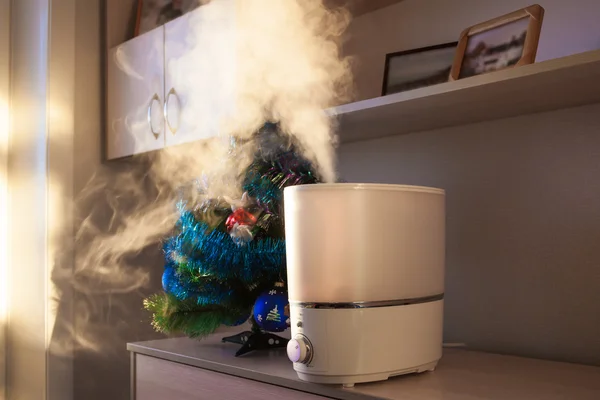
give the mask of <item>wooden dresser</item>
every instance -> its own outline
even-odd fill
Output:
[[[135,400],[228,400],[256,400],[275,399],[308,400],[328,398],[350,400],[400,399],[413,400],[559,400],[600,400],[600,368],[580,365],[485,353],[461,349],[446,349],[436,372],[397,377],[383,382],[357,385],[351,389],[307,383],[299,380],[286,356],[284,349],[252,353],[237,358],[233,356],[238,346],[219,342],[223,335],[218,334],[201,341],[182,338],[133,343],[128,344],[127,348],[131,353],[131,398]]]

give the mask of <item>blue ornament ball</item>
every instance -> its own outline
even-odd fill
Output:
[[[174,267],[170,265],[166,265],[162,277],[162,285],[165,292],[173,295],[180,299],[186,298],[185,290],[180,283],[179,278]]]
[[[253,318],[261,329],[270,332],[281,332],[286,330],[289,325],[289,312],[287,292],[281,287],[275,287],[262,293],[257,299],[253,308]]]
[[[162,285],[165,292],[170,294],[174,296],[180,300],[184,300],[198,295],[197,291],[191,286],[191,284],[181,280],[175,268],[170,264],[166,264],[162,277]]]

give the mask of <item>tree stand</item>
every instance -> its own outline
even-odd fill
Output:
[[[222,343],[230,343],[241,344],[242,346],[235,354],[236,357],[240,356],[255,350],[261,350],[278,348],[282,348],[286,347],[289,340],[274,334],[261,330],[256,324],[253,319],[251,319],[252,325],[252,331],[245,331],[235,335],[222,338]]]

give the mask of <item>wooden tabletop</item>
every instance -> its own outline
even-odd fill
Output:
[[[312,384],[299,380],[286,356],[284,349],[250,353],[241,357],[233,357],[238,345],[220,343],[221,333],[200,341],[184,338],[179,338],[133,343],[128,344],[127,349],[133,352],[184,364],[337,399],[352,400],[398,399],[407,400],[560,400],[600,400],[600,367],[596,367],[485,353],[461,349],[445,349],[443,357],[435,372],[395,377],[383,382],[359,384],[348,390],[340,386]]]

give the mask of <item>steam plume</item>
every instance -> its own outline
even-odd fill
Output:
[[[240,185],[237,179],[249,164],[256,149],[253,143],[245,141],[266,121],[277,121],[285,133],[296,138],[308,159],[314,163],[325,181],[336,180],[334,153],[334,123],[322,110],[344,101],[349,92],[351,80],[348,62],[338,53],[341,37],[349,21],[349,13],[345,9],[328,10],[320,0],[214,0],[206,5],[201,17],[190,13],[188,36],[182,39],[187,45],[187,51],[178,58],[167,62],[181,80],[173,82],[185,104],[179,122],[201,132],[219,132],[219,138],[184,144],[125,161],[109,163],[101,168],[76,200],[81,219],[76,238],[74,287],[83,301],[74,309],[79,326],[86,326],[87,336],[78,335],[78,345],[93,349],[96,343],[118,338],[119,330],[90,316],[99,311],[94,302],[98,295],[110,297],[122,293],[137,293],[149,284],[150,277],[146,254],[150,247],[154,265],[161,265],[157,243],[171,231],[176,218],[175,201],[178,189],[196,180],[203,189],[193,201],[200,202],[205,197],[241,198]],[[231,137],[237,138],[236,159],[229,158]],[[211,49],[212,59],[205,58],[207,49]],[[223,14],[233,9],[234,15]],[[235,7],[223,7],[227,3]]]

